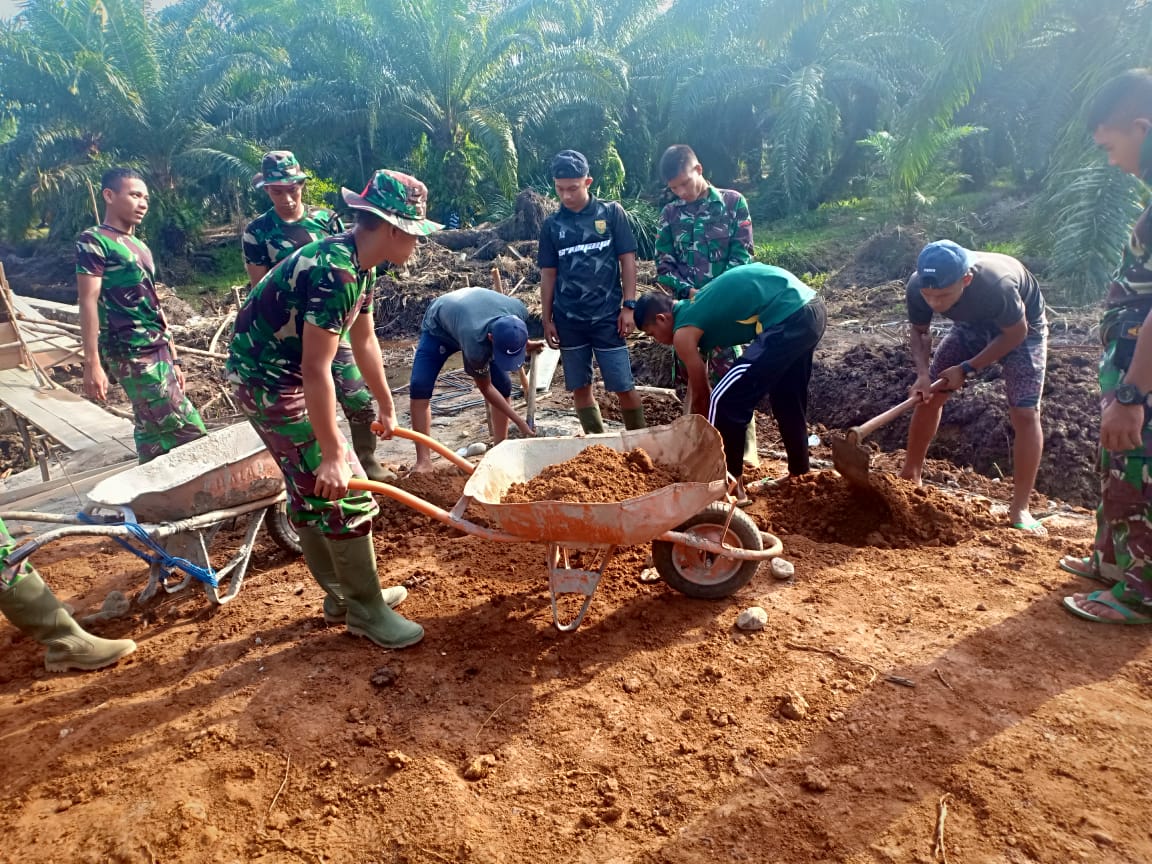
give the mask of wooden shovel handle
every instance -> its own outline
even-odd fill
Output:
[[[915,396],[910,396],[909,398],[851,430],[855,435],[857,443],[873,432],[901,416],[921,401]],[[940,385],[946,384],[946,379],[941,378],[935,381],[931,386],[930,390],[935,392]]]

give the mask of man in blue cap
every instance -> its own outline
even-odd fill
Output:
[[[901,476],[919,484],[926,452],[938,429],[944,405],[952,392],[993,364],[1000,363],[1007,390],[1010,420],[1014,431],[1013,460],[1014,491],[1008,519],[1015,528],[1039,535],[1047,531],[1029,512],[1029,500],[1044,447],[1039,407],[1044,383],[1047,348],[1045,304],[1036,278],[1016,259],[1003,254],[970,251],[947,239],[927,244],[918,256],[917,270],[906,285],[906,301],[910,325],[910,348],[918,375],[909,392],[919,399],[910,426],[906,460]],[[955,322],[933,356],[930,326],[935,313]],[[933,389],[936,379],[946,382]]]
[[[520,300],[486,288],[470,287],[452,291],[435,299],[425,313],[410,378],[410,411],[413,430],[428,435],[431,425],[430,403],[437,377],[449,356],[462,352],[465,372],[472,377],[484,398],[492,408],[492,428],[495,444],[506,439],[510,420],[526,438],[535,433],[509,402],[512,384],[509,374],[522,366],[529,351],[539,350],[543,343],[529,340],[527,328],[528,311]],[[432,469],[429,449],[417,443],[417,460],[413,470],[419,472]]]

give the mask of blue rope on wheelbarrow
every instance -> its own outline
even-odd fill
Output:
[[[151,537],[148,533],[136,520],[133,511],[126,507],[120,507],[123,516],[122,523],[134,538],[155,554],[150,555],[134,547],[128,540],[118,537],[112,537],[114,541],[133,554],[151,564],[159,563],[168,571],[179,570],[208,585],[218,588],[218,580],[215,572],[211,567],[205,568],[184,558],[169,555],[165,549]],[[97,519],[83,512],[76,515],[81,522],[92,525],[122,524],[102,519]]]

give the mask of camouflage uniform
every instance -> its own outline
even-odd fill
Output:
[[[721,190],[710,186],[703,197],[693,202],[676,201],[666,205],[661,214],[660,227],[655,247],[657,264],[657,283],[671,290],[677,299],[689,299],[691,289],[701,289],[718,275],[733,267],[748,263],[753,259],[753,232],[748,206],[744,196],[735,190]],[[712,350],[707,356],[710,382],[713,386],[730,370],[742,353],[741,346]]]
[[[176,377],[167,323],[153,284],[154,266],[150,249],[134,236],[103,225],[85,230],[77,240],[76,273],[102,278],[97,308],[100,331],[98,344],[101,361],[110,379],[121,383],[132,404],[135,422],[134,439],[141,464],[206,434],[204,423],[184,393]]]
[[[1091,561],[1097,573],[1120,580],[1110,593],[1114,599],[1131,606],[1152,606],[1152,478],[1152,410],[1146,408],[1142,448],[1121,452],[1100,450],[1101,502],[1097,510],[1097,530]],[[1104,349],[1099,368],[1102,407],[1123,379],[1132,360],[1137,335],[1152,307],[1152,206],[1148,206],[1137,221],[1109,289],[1107,308],[1100,323]],[[1144,181],[1152,183],[1152,136],[1148,136],[1143,149],[1141,167]]]
[[[369,492],[350,492],[342,499],[331,501],[315,495],[315,472],[321,463],[321,450],[306,411],[301,368],[305,322],[345,337],[360,312],[370,313],[375,269],[360,269],[355,244],[349,234],[343,233],[307,244],[291,254],[255,287],[238,314],[227,369],[243,411],[278,462],[286,478],[290,518],[295,525],[314,527],[328,537],[347,538],[368,535],[378,508]],[[346,460],[357,477],[364,473],[351,448],[346,448]]]
[[[303,218],[293,223],[284,222],[272,208],[248,224],[243,235],[242,244],[245,263],[271,270],[282,260],[297,249],[309,243],[344,231],[344,226],[336,213],[329,209],[306,205]],[[372,397],[355,362],[349,342],[342,338],[332,364],[337,397],[349,422],[370,424],[376,416]]]

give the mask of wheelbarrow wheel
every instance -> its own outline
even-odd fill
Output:
[[[716,599],[729,596],[751,582],[761,562],[724,557],[683,545],[662,541],[653,541],[653,565],[664,580],[670,587],[690,597],[705,599]],[[760,530],[754,521],[740,509],[731,514],[728,504],[713,503],[678,527],[677,531],[691,533],[714,542],[749,550],[763,550]]]
[[[283,550],[295,555],[302,555],[302,549],[297,532],[289,520],[286,509],[286,504],[280,503],[268,515],[266,520],[269,533],[275,543]]]

